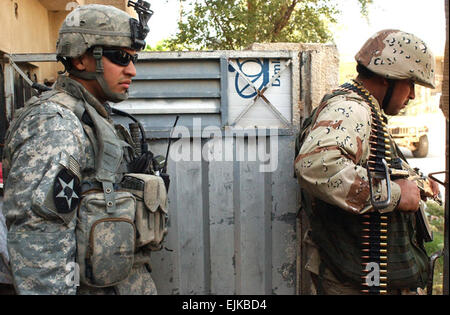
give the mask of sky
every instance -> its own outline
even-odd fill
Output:
[[[426,42],[436,56],[443,56],[445,41],[445,23],[444,0],[373,0],[374,4],[369,5],[369,14],[368,21],[360,15],[358,0],[340,0],[342,14],[338,18],[338,24],[330,26],[342,61],[351,61],[358,50],[370,36],[382,29],[393,28],[412,33]],[[179,0],[149,0],[154,14],[149,23],[150,33],[147,39],[147,43],[153,46],[159,41],[176,33],[179,14]]]
[[[406,32],[413,33],[427,43],[436,56],[443,56],[446,36],[445,29],[445,4],[444,0],[374,0],[372,5],[369,6],[369,17],[368,21],[359,14],[359,6],[355,5],[356,0],[342,0],[345,8],[340,16],[338,24],[331,27],[335,37],[334,38],[342,59],[350,61],[360,48],[371,35],[382,29],[399,29]]]

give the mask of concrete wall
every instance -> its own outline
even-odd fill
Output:
[[[5,52],[10,53],[26,53],[49,52],[49,38],[48,11],[39,1],[27,0],[5,0],[1,2],[0,19],[2,22],[2,30],[0,33],[0,49]]]
[[[81,0],[85,3],[82,4],[98,4],[111,5],[116,7],[119,9],[124,11],[133,16],[137,16],[133,8],[132,7],[128,7],[127,4],[128,0]]]
[[[49,21],[49,15],[47,10],[38,0],[3,0],[0,6],[0,19],[2,22],[2,28],[0,32],[0,51],[7,53],[27,53],[50,52],[55,50],[51,47]],[[32,75],[36,74],[39,79],[43,80],[44,77],[50,77],[55,69],[54,65],[46,64],[39,67],[31,67],[25,70],[30,71]]]

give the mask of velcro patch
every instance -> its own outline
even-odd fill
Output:
[[[79,179],[69,169],[63,168],[57,175],[54,180],[53,195],[54,202],[57,212],[62,214],[66,214],[71,212],[75,210],[80,202],[81,194],[81,188]]]

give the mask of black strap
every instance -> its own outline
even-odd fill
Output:
[[[317,287],[317,295],[324,295],[323,286],[323,278],[326,266],[325,265],[323,261],[321,259],[319,267],[319,271]]]
[[[386,93],[383,99],[382,106],[383,110],[386,108],[390,101],[392,97],[396,81],[395,80],[387,79],[389,85]]]

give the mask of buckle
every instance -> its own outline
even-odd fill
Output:
[[[94,46],[93,52],[93,56],[96,60],[101,59],[101,58],[103,54],[103,48],[99,46],[95,47]]]

